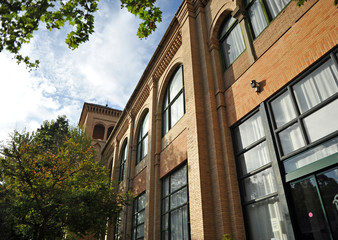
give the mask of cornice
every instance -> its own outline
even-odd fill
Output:
[[[166,69],[176,53],[182,44],[182,35],[181,30],[180,30],[176,32],[176,33],[168,47],[165,49],[164,53],[160,58],[159,63],[155,69],[153,79],[159,79],[162,75],[165,70]]]
[[[150,94],[150,90],[149,85],[146,85],[141,94],[139,94],[134,102],[134,104],[131,109],[132,115],[135,116],[136,116],[139,111],[142,107],[149,96]]]

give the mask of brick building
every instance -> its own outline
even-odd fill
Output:
[[[132,191],[136,197],[133,206],[126,207],[120,215],[122,224],[118,227],[110,227],[107,239],[125,239],[221,239],[227,233],[237,240],[248,239],[338,239],[338,120],[337,9],[331,0],[309,0],[301,7],[288,0],[253,1],[203,0],[183,0],[178,10],[119,118],[101,153],[101,157],[111,171],[112,179],[118,182],[117,188],[121,191]]]

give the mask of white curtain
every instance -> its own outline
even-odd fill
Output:
[[[272,18],[275,18],[282,10],[291,0],[266,0],[268,7],[272,16]]]
[[[222,44],[223,48],[223,54],[225,58],[226,66],[229,67],[240,54],[244,51],[245,47],[244,40],[242,34],[241,29],[239,24],[236,24],[236,25],[225,39]]]
[[[253,3],[253,4],[248,10],[250,20],[254,33],[255,37],[256,37],[264,30],[267,25],[266,19],[261,6],[259,0],[258,0]]]
[[[296,113],[293,106],[291,98],[289,92],[285,92],[271,103],[272,108],[274,115],[275,120],[277,127],[277,128],[282,126],[283,125],[296,117]]]
[[[246,174],[267,164],[271,161],[269,155],[269,153],[267,147],[266,142],[263,142],[252,149],[239,156],[239,159],[242,171],[241,174]]]
[[[279,136],[283,151],[284,156],[285,155],[294,151],[305,145],[304,139],[303,138],[299,127],[297,123],[280,132]]]
[[[302,113],[310,109],[326,99],[334,94],[338,92],[338,73],[336,68],[332,60],[328,61],[306,77],[306,78],[293,86],[293,87],[297,102]]]
[[[260,113],[257,113],[251,117],[235,129],[235,133],[237,142],[237,149],[240,151],[254,142],[265,136],[264,130],[261,119]]]
[[[323,144],[311,149],[296,156],[284,162],[284,165],[286,173],[289,173],[297,169],[317,161],[329,156],[338,152],[338,138],[335,138]]]

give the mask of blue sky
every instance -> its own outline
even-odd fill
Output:
[[[66,115],[73,126],[77,125],[84,101],[103,105],[107,104],[111,107],[123,109],[170,22],[179,7],[181,0],[157,0],[156,4],[163,11],[163,21],[152,35],[146,39],[141,40],[136,36],[139,20],[124,9],[121,9],[119,0],[100,0],[99,9],[95,17],[95,33],[91,35],[90,41],[82,45],[74,51],[69,50],[64,42],[65,37],[67,33],[67,29],[55,31],[39,30],[29,45],[25,46],[22,53],[27,54],[33,59],[40,59],[40,69],[29,72],[23,64],[18,65],[9,53],[0,52],[0,69],[1,73],[0,102],[1,111],[0,126],[0,142],[8,138],[8,134],[16,130],[34,131],[45,120],[55,119],[59,115]]]

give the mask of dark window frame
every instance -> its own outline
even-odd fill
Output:
[[[250,0],[250,1],[245,7],[246,1],[247,0],[243,0],[243,4],[245,8],[245,15],[247,16],[249,28],[250,29],[251,39],[254,40],[258,38],[269,26],[281,13],[285,9],[286,9],[291,2],[293,2],[294,1],[290,0],[280,12],[274,17],[272,15],[269,9],[268,5],[265,0]],[[249,12],[248,9],[257,1],[259,2],[267,24],[265,28],[256,36],[254,32],[252,23],[249,16]]]
[[[184,76],[183,65],[179,65],[176,69],[172,75],[170,80],[168,84],[167,85],[166,89],[162,103],[162,137],[168,132],[169,132],[172,127],[183,117],[186,111],[185,106],[185,94],[184,87],[185,89],[184,82]],[[172,120],[171,109],[172,105],[178,100],[178,98],[182,96],[183,98],[183,114],[179,120],[173,125],[172,124]],[[182,87],[178,93],[177,93],[173,99],[170,99],[170,87],[176,74],[179,72],[177,71],[182,71]],[[167,111],[168,116],[167,121],[168,129],[166,132],[166,127],[164,126],[165,114]],[[167,101],[167,106],[165,107],[164,108],[165,104],[164,105],[165,101]]]
[[[172,171],[161,179],[161,189],[162,187],[161,194],[161,230],[160,228],[161,235],[161,239],[165,239],[163,233],[167,231],[168,231],[168,239],[171,239],[171,220],[170,213],[178,209],[180,209],[184,207],[187,207],[187,215],[188,235],[188,239],[190,240],[191,238],[190,225],[190,221],[189,200],[189,194],[188,173],[188,166],[186,162],[178,166]],[[186,185],[184,185],[175,190],[175,191],[171,192],[171,176],[184,167],[186,168]],[[171,200],[170,202],[170,200],[172,195],[180,191],[185,188],[187,189],[187,202],[172,209],[170,209]],[[163,230],[162,228],[163,224],[163,218],[167,213],[168,215],[168,229]],[[168,195],[164,195],[164,190],[163,186],[165,179],[168,179]],[[168,199],[168,210],[164,212],[163,209],[164,209],[163,205],[164,199],[168,198],[166,199]]]
[[[269,119],[272,129],[273,138],[275,142],[278,152],[278,158],[282,161],[286,160],[294,156],[307,150],[317,146],[325,142],[338,136],[338,131],[332,133],[315,141],[310,142],[309,137],[307,136],[303,121],[303,119],[332,102],[338,98],[338,93],[336,93],[305,112],[301,113],[298,107],[296,99],[292,87],[309,75],[317,69],[323,64],[331,58],[338,71],[338,62],[336,57],[335,52],[338,52],[338,49],[326,55],[315,63],[305,70],[293,80],[281,89],[269,99],[267,101],[267,110],[269,114],[270,118]],[[296,117],[279,127],[276,126],[276,123],[271,105],[272,101],[276,99],[284,93],[284,92],[288,91],[290,95],[294,109],[296,113]],[[302,137],[305,143],[305,146],[299,148],[287,154],[283,154],[282,146],[278,136],[279,133],[296,123],[298,123],[301,131]]]
[[[223,67],[223,71],[225,71],[232,66],[233,63],[244,53],[247,48],[246,43],[242,29],[238,20],[234,18],[231,14],[229,14],[223,21],[220,28],[218,38],[220,51],[221,61]],[[223,47],[222,46],[224,41],[228,38],[231,33],[235,28],[238,25],[241,31],[242,39],[243,39],[244,47],[243,51],[230,63],[226,63],[224,54]],[[233,18],[236,20],[224,31],[223,30],[224,26],[227,22],[229,19]],[[222,34],[220,33],[225,32]]]
[[[145,239],[144,238],[144,236],[142,237],[137,238],[134,234],[134,230],[138,231],[137,230],[137,228],[142,225],[144,226],[145,222],[139,223],[136,225],[134,224],[135,220],[135,218],[139,213],[144,212],[145,215],[145,210],[146,206],[144,204],[144,208],[138,210],[139,205],[139,201],[141,197],[146,197],[146,192],[144,192],[140,194],[135,198],[134,199],[133,207],[132,220],[132,234],[131,232],[132,239],[139,240]]]
[[[126,165],[127,157],[128,154],[127,151],[128,142],[127,139],[126,139],[123,144],[122,148],[121,149],[120,156],[120,160],[119,177],[119,181],[122,182],[124,180],[125,176]]]
[[[146,110],[139,125],[139,128],[137,140],[137,145],[136,150],[137,148],[136,155],[136,165],[144,159],[147,155],[147,154],[144,156],[142,156],[143,148],[146,147],[149,151],[148,146],[144,146],[144,142],[143,142],[147,137],[148,139],[148,132],[144,134],[144,130],[143,128],[144,122],[146,119],[147,116],[148,118],[148,131],[149,129],[149,110]],[[149,139],[148,140],[149,142]]]

